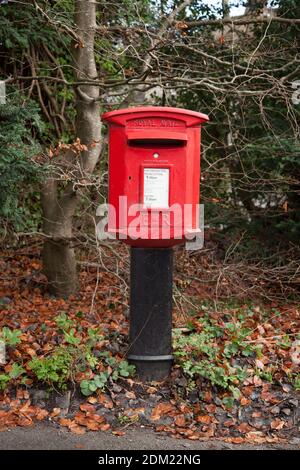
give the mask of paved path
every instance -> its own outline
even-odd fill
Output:
[[[214,440],[204,442],[194,441],[190,441],[187,439],[175,439],[171,437],[158,434],[150,429],[136,427],[131,429],[127,429],[125,436],[117,437],[108,432],[89,432],[82,436],[78,436],[67,431],[50,424],[40,424],[31,428],[12,428],[11,430],[0,432],[0,449],[3,450],[56,450],[76,449],[93,450],[161,450],[178,450],[182,449],[187,450],[222,449],[277,449],[300,450],[300,438],[294,438],[287,444],[269,444],[261,446],[241,445],[234,445]]]

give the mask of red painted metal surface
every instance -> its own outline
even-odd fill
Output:
[[[181,243],[187,234],[198,231],[198,212],[200,177],[200,140],[201,125],[210,119],[204,114],[179,108],[157,107],[139,107],[107,112],[101,118],[109,127],[109,199],[108,232],[116,234],[118,238],[131,245],[145,247],[166,247]],[[185,224],[180,212],[184,213],[185,204],[190,206],[191,216]]]

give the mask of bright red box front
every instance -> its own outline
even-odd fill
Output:
[[[201,124],[210,119],[204,114],[179,108],[159,107],[139,107],[106,112],[101,118],[109,125],[109,189],[108,232],[132,246],[151,247],[167,247],[180,243],[199,231],[199,215],[198,211],[200,178],[200,144]]]

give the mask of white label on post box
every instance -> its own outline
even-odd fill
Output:
[[[152,208],[169,208],[169,169],[161,168],[144,168],[144,206]]]

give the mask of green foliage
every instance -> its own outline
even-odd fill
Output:
[[[108,380],[110,377],[115,381],[122,377],[128,377],[134,374],[135,370],[135,367],[131,365],[126,361],[117,362],[114,358],[103,352],[103,357],[105,357],[105,363],[113,370],[110,372],[106,371],[94,376],[91,380],[83,380],[80,385],[80,388],[83,395],[88,396],[95,392],[97,389],[103,390],[107,384]]]
[[[235,398],[232,396],[227,396],[223,398],[222,401],[225,407],[229,410],[233,409],[234,403]]]
[[[14,347],[15,346],[21,342],[20,337],[22,333],[21,330],[16,329],[12,330],[11,329],[7,327],[3,327],[1,332],[0,334],[0,338],[6,345]]]
[[[68,332],[73,326],[74,328],[74,321],[70,319],[64,311],[57,316],[55,318],[56,325],[62,330]]]
[[[128,362],[126,361],[121,361],[118,365],[117,370],[117,374],[121,376],[122,377],[128,377],[134,374],[135,370],[135,366],[128,364]],[[116,375],[115,374],[113,378],[115,379]]]
[[[81,341],[81,338],[77,336],[76,337],[76,332],[75,328],[73,328],[68,332],[64,332],[64,338],[66,343],[73,345],[79,345]]]
[[[294,386],[297,391],[300,392],[300,374],[297,374],[294,379]]]
[[[13,363],[9,375],[12,379],[14,379],[18,378],[22,375],[26,373],[25,369],[19,364],[17,363]]]
[[[32,359],[29,364],[32,373],[36,376],[38,380],[52,387],[66,388],[71,380],[75,381],[75,377],[78,372],[90,374],[93,373],[92,379],[85,379],[80,382],[80,388],[83,394],[87,396],[91,394],[98,389],[102,389],[106,386],[108,379],[117,380],[121,377],[128,377],[134,373],[135,368],[127,363],[127,361],[117,361],[108,351],[100,352],[97,348],[98,343],[104,339],[97,328],[90,328],[84,329],[79,325],[76,324],[76,320],[69,317],[65,312],[61,312],[55,319],[56,324],[62,337],[63,345],[56,348],[46,357]],[[81,317],[81,315],[76,315],[76,319]]]
[[[28,365],[31,370],[36,376],[39,381],[43,382],[48,385],[53,386],[58,386],[58,388],[65,388],[72,375],[72,369],[73,357],[69,349],[65,347],[60,347],[54,352],[50,355],[46,357],[39,358],[37,357],[32,359],[28,364]]]
[[[107,382],[109,375],[107,372],[103,372],[98,375],[96,375],[90,380],[83,380],[80,385],[81,393],[86,396],[88,396],[92,394],[98,389],[103,390]]]
[[[287,335],[283,335],[285,336],[281,336],[277,342],[278,346],[279,346],[283,349],[284,349],[288,350],[291,346],[291,338]]]
[[[5,38],[4,45],[7,49],[11,49],[13,53],[17,54],[18,53],[29,48],[31,44],[44,42],[51,45],[52,43],[57,41],[57,32],[54,28],[48,27],[42,16],[34,14],[35,12],[33,4],[30,2],[24,2],[20,8],[16,5],[1,5],[0,37]],[[45,8],[49,7],[49,2],[45,1],[39,1],[40,7]],[[54,2],[58,5],[63,2],[62,8],[66,9],[66,4],[73,4],[73,1],[62,2]],[[56,8],[56,16],[58,13],[58,8]],[[64,21],[67,21],[67,16],[65,16]]]
[[[10,381],[10,376],[7,374],[0,374],[0,389],[1,391],[6,389],[6,388]]]
[[[202,325],[200,333],[192,332],[187,335],[182,335],[180,331],[175,331],[175,335],[174,354],[179,364],[189,379],[193,382],[200,376],[208,380],[214,385],[230,391],[235,397],[239,393],[236,386],[244,381],[247,376],[247,368],[239,366],[237,359],[243,356],[256,355],[256,348],[245,341],[250,332],[250,329],[244,327],[242,322],[230,323],[225,323],[223,329],[207,316],[200,321]]]
[[[11,370],[7,373],[0,374],[0,390],[5,390],[11,381],[18,378],[23,375],[24,377],[23,381],[27,378],[24,374],[26,373],[25,369],[20,365],[18,363],[14,362],[12,365]]]
[[[24,202],[28,203],[28,196],[33,194],[34,189],[41,173],[41,168],[33,159],[41,150],[36,137],[42,132],[42,124],[39,115],[38,107],[32,102],[24,102],[24,99],[16,92],[10,93],[6,104],[0,104],[0,145],[1,149],[0,170],[0,218],[2,222],[0,230],[5,228],[8,224],[16,230],[20,230],[31,226],[32,218],[28,217],[27,205]]]

